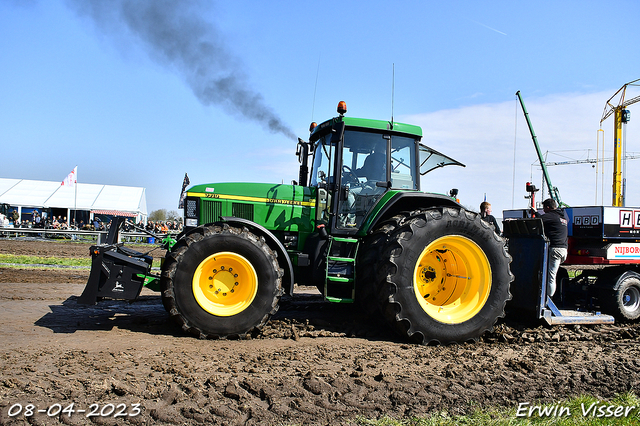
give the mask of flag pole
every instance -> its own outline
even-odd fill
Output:
[[[77,227],[76,215],[77,215],[77,190],[78,185],[77,172],[77,165],[75,168],[76,172],[75,173],[75,183],[74,188],[75,186],[74,203],[74,216],[73,221],[75,226]]]

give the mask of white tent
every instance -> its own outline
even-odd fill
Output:
[[[64,186],[58,182],[0,178],[0,203],[7,204],[12,207],[51,208],[64,208],[68,210],[82,210],[97,213],[128,216],[140,219],[146,218],[147,210],[145,188],[79,183],[72,187]]]

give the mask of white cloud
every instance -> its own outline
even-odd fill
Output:
[[[463,205],[478,209],[486,194],[496,216],[500,216],[503,209],[522,208],[527,206],[525,183],[531,180],[539,189],[542,185],[542,175],[526,121],[515,96],[513,101],[464,107],[456,109],[402,117],[398,121],[420,125],[423,130],[423,143],[466,164],[465,168],[450,166],[433,172],[422,178],[422,190],[444,193],[455,187],[459,189],[459,197]],[[588,149],[590,158],[594,158],[600,121],[606,101],[614,91],[587,94],[571,93],[530,99],[522,95],[543,154],[548,153],[547,161],[563,161],[586,158]],[[596,173],[592,164],[572,164],[548,167],[552,183],[558,187],[563,201],[572,206],[596,204]],[[627,160],[627,173],[626,206],[640,206],[640,191],[634,190],[640,183],[640,160]],[[632,104],[632,119],[626,127],[626,140],[627,152],[640,152],[640,124],[634,125]],[[601,185],[597,188],[598,204],[611,205],[612,163],[607,162],[604,169],[604,200],[603,204]],[[603,122],[605,157],[613,157],[613,116]],[[535,195],[541,202],[542,190]]]

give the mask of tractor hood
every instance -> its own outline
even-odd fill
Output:
[[[241,182],[232,183],[226,182],[224,183],[213,183],[197,185],[188,189],[187,196],[215,199],[270,204],[293,205],[310,207],[315,205],[315,201],[312,199],[311,188],[286,184],[255,183]]]

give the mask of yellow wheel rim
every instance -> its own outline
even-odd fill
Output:
[[[196,269],[192,284],[193,293],[198,304],[206,311],[213,315],[220,316],[231,316],[241,312],[251,305],[256,295],[258,286],[258,280],[256,272],[251,263],[245,258],[237,253],[227,252],[221,252],[212,255],[203,260]]]
[[[487,301],[491,288],[491,268],[488,260],[483,250],[474,242],[466,237],[453,235],[439,238],[427,246],[420,255],[414,271],[414,288],[416,297],[424,311],[434,319],[440,322],[450,324],[461,323],[477,315]]]

